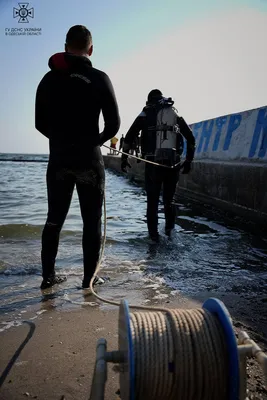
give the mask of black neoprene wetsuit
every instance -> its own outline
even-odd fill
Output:
[[[60,233],[69,209],[75,185],[78,193],[83,224],[84,279],[89,281],[94,273],[99,257],[101,241],[101,219],[105,180],[105,171],[100,146],[117,134],[120,126],[120,120],[117,102],[110,79],[105,73],[92,67],[89,58],[68,53],[58,53],[49,58],[49,66],[51,70],[44,76],[37,88],[35,112],[35,123],[36,129],[49,139],[49,146],[50,152],[47,173],[48,212],[47,220],[42,235],[42,270],[43,278],[47,279],[55,274],[55,260],[57,255]],[[105,125],[103,131],[99,133],[99,117],[102,110]]]

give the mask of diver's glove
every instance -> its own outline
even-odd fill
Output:
[[[123,154],[121,158],[122,162],[121,160],[121,168],[122,172],[127,173],[126,167],[131,168],[131,166],[129,162],[128,161],[128,156]]]
[[[187,160],[185,160],[182,164],[180,168],[180,171],[182,171],[182,174],[188,174],[191,170],[191,161]]]

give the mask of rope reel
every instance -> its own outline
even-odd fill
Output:
[[[118,351],[107,352],[107,343],[105,339],[99,339],[97,346],[97,354],[94,374],[91,391],[90,400],[103,400],[107,375],[107,362],[119,364],[120,378],[120,400],[246,400],[246,358],[255,355],[262,367],[267,380],[267,357],[245,332],[241,332],[238,344],[236,339],[230,315],[222,302],[216,299],[210,298],[203,304],[202,308],[186,310],[178,309],[162,309],[162,311],[145,311],[130,313],[127,301],[123,300],[120,304],[118,329],[119,335]]]
[[[254,356],[262,368],[267,385],[267,357],[255,342],[249,338],[246,332],[241,331],[237,340],[234,331],[230,314],[222,302],[216,299],[211,298],[204,302],[202,308],[186,310],[178,309],[170,309],[132,305],[123,299],[120,303],[106,299],[96,294],[93,287],[93,280],[100,267],[104,251],[106,238],[106,200],[104,196],[104,238],[99,262],[94,275],[90,283],[90,288],[95,297],[106,303],[119,306],[119,319],[118,328],[119,334],[118,351],[107,352],[107,341],[103,338],[98,340],[96,352],[96,361],[91,389],[90,400],[104,400],[107,377],[107,362],[118,364],[120,377],[120,400],[246,400],[246,391],[247,387],[246,376],[247,358]],[[140,311],[129,313],[129,307]]]

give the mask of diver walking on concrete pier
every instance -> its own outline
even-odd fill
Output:
[[[165,228],[166,235],[170,236],[175,224],[176,211],[173,203],[173,199],[179,178],[179,172],[181,169],[183,174],[189,174],[191,167],[191,162],[193,161],[195,149],[195,139],[190,128],[182,117],[178,115],[173,106],[174,102],[171,98],[164,98],[160,90],[154,89],[148,95],[146,105],[135,120],[125,136],[123,151],[128,154],[133,143],[137,138],[141,130],[141,148],[142,158],[162,165],[162,167],[146,163],[145,168],[145,187],[147,195],[147,222],[149,234],[152,240],[158,241],[159,237],[158,228],[158,204],[162,185],[163,187],[163,199],[165,218],[166,223]],[[126,167],[131,167],[128,161],[128,156],[123,153],[122,158],[121,168],[123,172],[127,172]],[[187,142],[186,160],[180,166],[180,160],[183,150],[183,136]],[[175,168],[165,168],[166,166]]]
[[[49,60],[50,71],[43,77],[38,87],[36,95],[35,123],[36,129],[49,139],[50,154],[47,172],[48,214],[42,237],[42,271],[43,281],[41,285],[42,290],[66,279],[55,275],[55,260],[57,255],[60,233],[69,209],[75,185],[78,193],[83,223],[83,256],[84,269],[83,288],[88,288],[95,271],[99,259],[101,242],[101,219],[105,180],[105,171],[100,146],[116,135],[120,126],[120,120],[117,102],[110,79],[105,73],[92,67],[89,57],[92,53],[93,47],[91,34],[86,27],[78,25],[71,27],[66,36],[65,52],[53,55]],[[102,110],[105,125],[103,132],[99,134],[99,117]]]

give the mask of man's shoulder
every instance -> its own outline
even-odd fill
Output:
[[[107,91],[112,91],[112,83],[110,78],[107,73],[106,73],[103,71],[93,67],[92,67],[88,69],[87,77],[89,78],[94,85],[102,91],[102,90],[106,92]]]
[[[46,72],[42,78],[41,77],[40,84],[42,83],[46,83],[54,81],[58,75],[59,74],[55,71],[49,70],[51,71]]]
[[[46,90],[53,85],[54,80],[54,76],[53,71],[48,71],[48,72],[44,74],[44,75],[40,80],[37,89],[38,91],[43,90],[41,91]]]
[[[140,113],[137,118],[141,117],[139,118],[141,119],[147,117],[147,113],[149,112],[149,107],[147,106],[145,106]]]
[[[185,124],[186,124],[185,119],[182,117],[184,116],[182,116],[178,114],[177,113],[177,118],[178,122]]]
[[[52,71],[49,71],[45,73],[41,79],[41,81],[42,81],[50,79],[53,74]]]
[[[109,78],[108,74],[101,70],[93,67],[91,67],[89,71],[90,71],[90,74],[94,76],[100,80],[105,81],[109,80]]]
[[[140,113],[139,115],[138,113],[138,118],[145,118],[147,114],[146,113],[143,109]]]

